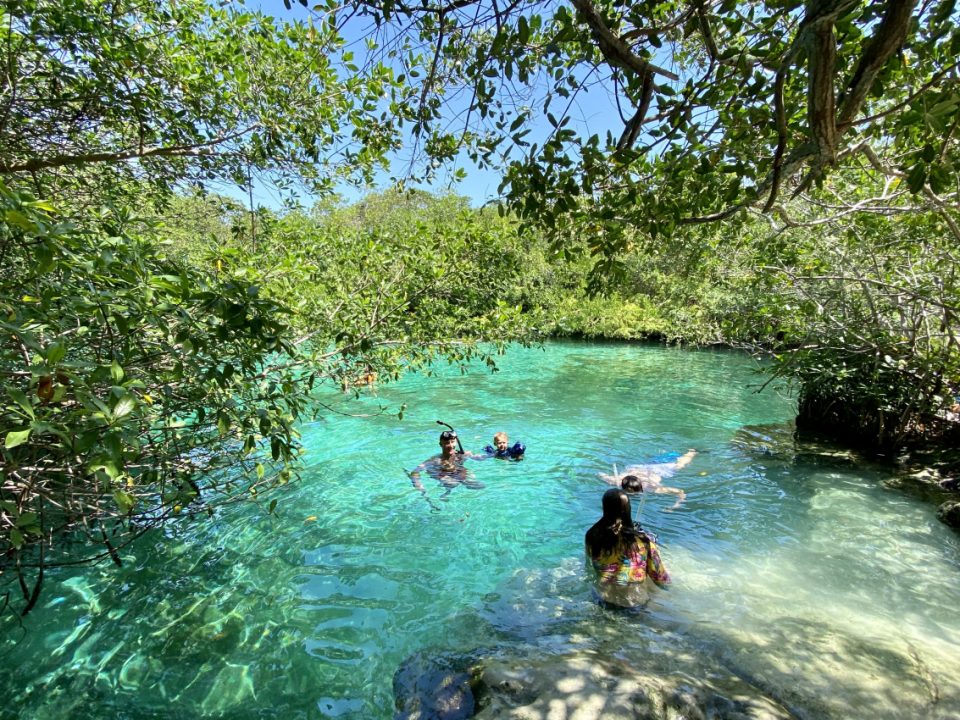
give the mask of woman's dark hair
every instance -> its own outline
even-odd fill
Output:
[[[625,543],[631,543],[637,541],[639,537],[634,527],[629,496],[621,489],[614,488],[605,492],[602,499],[602,506],[603,514],[600,520],[591,527],[586,533],[585,540],[589,553],[594,557],[611,550]]]
[[[643,492],[643,487],[640,478],[635,475],[627,475],[622,478],[620,485],[621,485],[621,489],[629,493],[639,493]]]

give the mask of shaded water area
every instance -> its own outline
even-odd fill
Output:
[[[254,506],[230,509],[209,522],[188,523],[145,537],[125,553],[126,564],[50,574],[40,606],[19,627],[7,616],[0,623],[0,718],[178,717],[387,718],[394,714],[393,675],[411,656],[452,653],[542,662],[583,652],[665,678],[736,677],[800,718],[948,718],[960,716],[960,545],[957,534],[935,520],[935,508],[888,487],[885,472],[795,452],[771,430],[793,417],[794,403],[774,388],[754,393],[762,381],[747,358],[732,352],[687,351],[644,345],[553,343],[544,350],[512,349],[494,376],[479,367],[464,376],[452,368],[435,378],[411,377],[349,407],[362,412],[408,404],[403,421],[392,415],[361,419],[331,415],[303,427],[307,468],[302,482],[282,494],[275,517]],[[689,447],[701,452],[667,483],[687,490],[687,502],[671,513],[672,495],[646,497],[643,523],[657,532],[675,584],[638,612],[616,612],[597,607],[583,573],[582,534],[597,518],[604,486],[596,474]],[[445,488],[424,476],[426,497],[414,490],[404,471],[437,451],[438,419],[454,424],[468,449],[480,450],[501,429],[529,446],[525,460],[468,462],[482,489]]]

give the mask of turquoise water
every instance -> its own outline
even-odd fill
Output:
[[[544,349],[512,349],[501,361],[502,372],[443,370],[437,378],[411,377],[357,402],[338,396],[327,399],[338,410],[373,415],[358,419],[331,413],[303,428],[307,469],[301,482],[281,496],[275,517],[253,506],[232,509],[208,523],[187,523],[144,538],[125,555],[126,564],[50,575],[40,605],[19,628],[8,616],[0,622],[0,718],[184,717],[385,718],[393,715],[392,675],[406,658],[420,650],[559,654],[587,648],[610,653],[654,672],[702,675],[724,670],[745,678],[802,717],[945,718],[960,715],[960,572],[958,536],[936,521],[933,508],[886,487],[883,472],[771,452],[751,426],[785,422],[794,413],[792,400],[773,389],[754,393],[762,381],[747,358],[728,352],[696,352],[641,345],[555,343]],[[667,483],[687,490],[687,502],[671,513],[672,495],[649,496],[643,506],[644,523],[658,532],[675,585],[638,614],[604,611],[593,602],[582,572],[582,534],[597,518],[604,485],[596,474],[688,447],[701,452]],[[424,476],[426,497],[414,490],[404,472],[437,451],[438,419],[455,425],[466,448],[479,451],[498,429],[529,446],[526,460],[468,462],[482,489],[445,488]],[[379,408],[393,409],[408,404],[403,421]]]

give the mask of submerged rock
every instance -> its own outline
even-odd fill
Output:
[[[478,665],[474,657],[447,653],[431,653],[424,651],[415,654],[403,662],[394,675],[393,684],[397,710],[395,720],[464,720],[473,716],[476,709],[473,685],[477,681]]]
[[[956,508],[960,500],[960,477],[956,476],[960,468],[960,452],[952,448],[937,448],[915,449],[898,456],[864,455],[832,439],[803,430],[798,430],[793,423],[744,426],[737,431],[731,441],[732,445],[750,456],[774,459],[786,463],[800,463],[841,469],[845,467],[867,469],[883,477],[883,485],[939,505],[937,518],[951,527],[960,527],[960,511]]]
[[[943,503],[938,507],[937,516],[940,521],[954,528],[960,528],[960,501],[956,500],[952,500]]]
[[[779,423],[775,424],[744,426],[739,429],[731,440],[732,445],[752,455],[762,455],[791,457],[796,453],[795,438],[795,428],[793,423]]]
[[[938,484],[941,489],[950,492],[955,492],[960,491],[960,477],[954,477],[952,478],[945,478],[938,481]]]
[[[402,664],[395,675],[394,684],[398,710],[395,717],[413,720],[442,720],[511,718],[517,720],[543,720],[547,718],[575,718],[582,720],[674,720],[681,717],[690,720],[786,720],[794,715],[748,682],[729,674],[714,672],[699,678],[677,671],[665,675],[635,667],[624,660],[588,649],[557,656],[499,658],[492,655],[480,663],[476,655],[458,656],[446,653],[417,653]]]
[[[809,464],[816,464],[834,466],[852,466],[862,461],[854,451],[818,434],[807,431],[798,431],[793,422],[758,425],[750,425],[741,427],[731,440],[731,444],[750,455],[776,457],[788,462],[800,461]]]
[[[517,659],[488,661],[483,670],[480,690],[484,698],[484,707],[476,715],[477,719],[512,718],[519,720],[540,720],[544,718],[577,718],[583,720],[664,720],[684,717],[690,720],[778,720],[794,717],[789,711],[749,684],[731,675],[694,678],[685,674],[657,675],[635,667],[622,660],[590,651],[582,651],[561,656],[543,657],[530,661]]]

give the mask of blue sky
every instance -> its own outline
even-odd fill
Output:
[[[432,185],[419,187],[435,192],[451,191],[469,198],[475,207],[497,199],[501,178],[499,172],[478,169],[464,153],[454,164],[439,170],[437,179]],[[623,125],[608,95],[600,92],[588,93],[582,90],[580,95],[570,108],[571,126],[580,133],[589,134],[593,132],[604,133],[609,129],[618,134]],[[318,11],[302,7],[296,0],[291,0],[291,9],[287,10],[280,0],[235,0],[251,9],[257,9],[280,20],[295,20],[320,22],[323,15]],[[381,190],[391,185],[392,176],[403,177],[410,163],[410,146],[390,157],[391,169],[378,174],[375,186],[370,191]],[[283,196],[279,191],[267,184],[254,182],[253,204],[276,208],[282,206]],[[531,132],[527,139],[539,143],[553,131],[543,112],[535,114]],[[365,39],[357,29],[351,29],[346,36],[358,58],[365,54]],[[356,201],[366,194],[364,190],[343,184],[337,191],[348,202]],[[249,199],[246,188],[220,186],[219,191],[247,203]],[[453,172],[462,167],[466,174],[466,178],[460,181],[453,180]],[[303,197],[300,202],[310,205],[309,198]],[[311,2],[311,9],[317,2]]]

